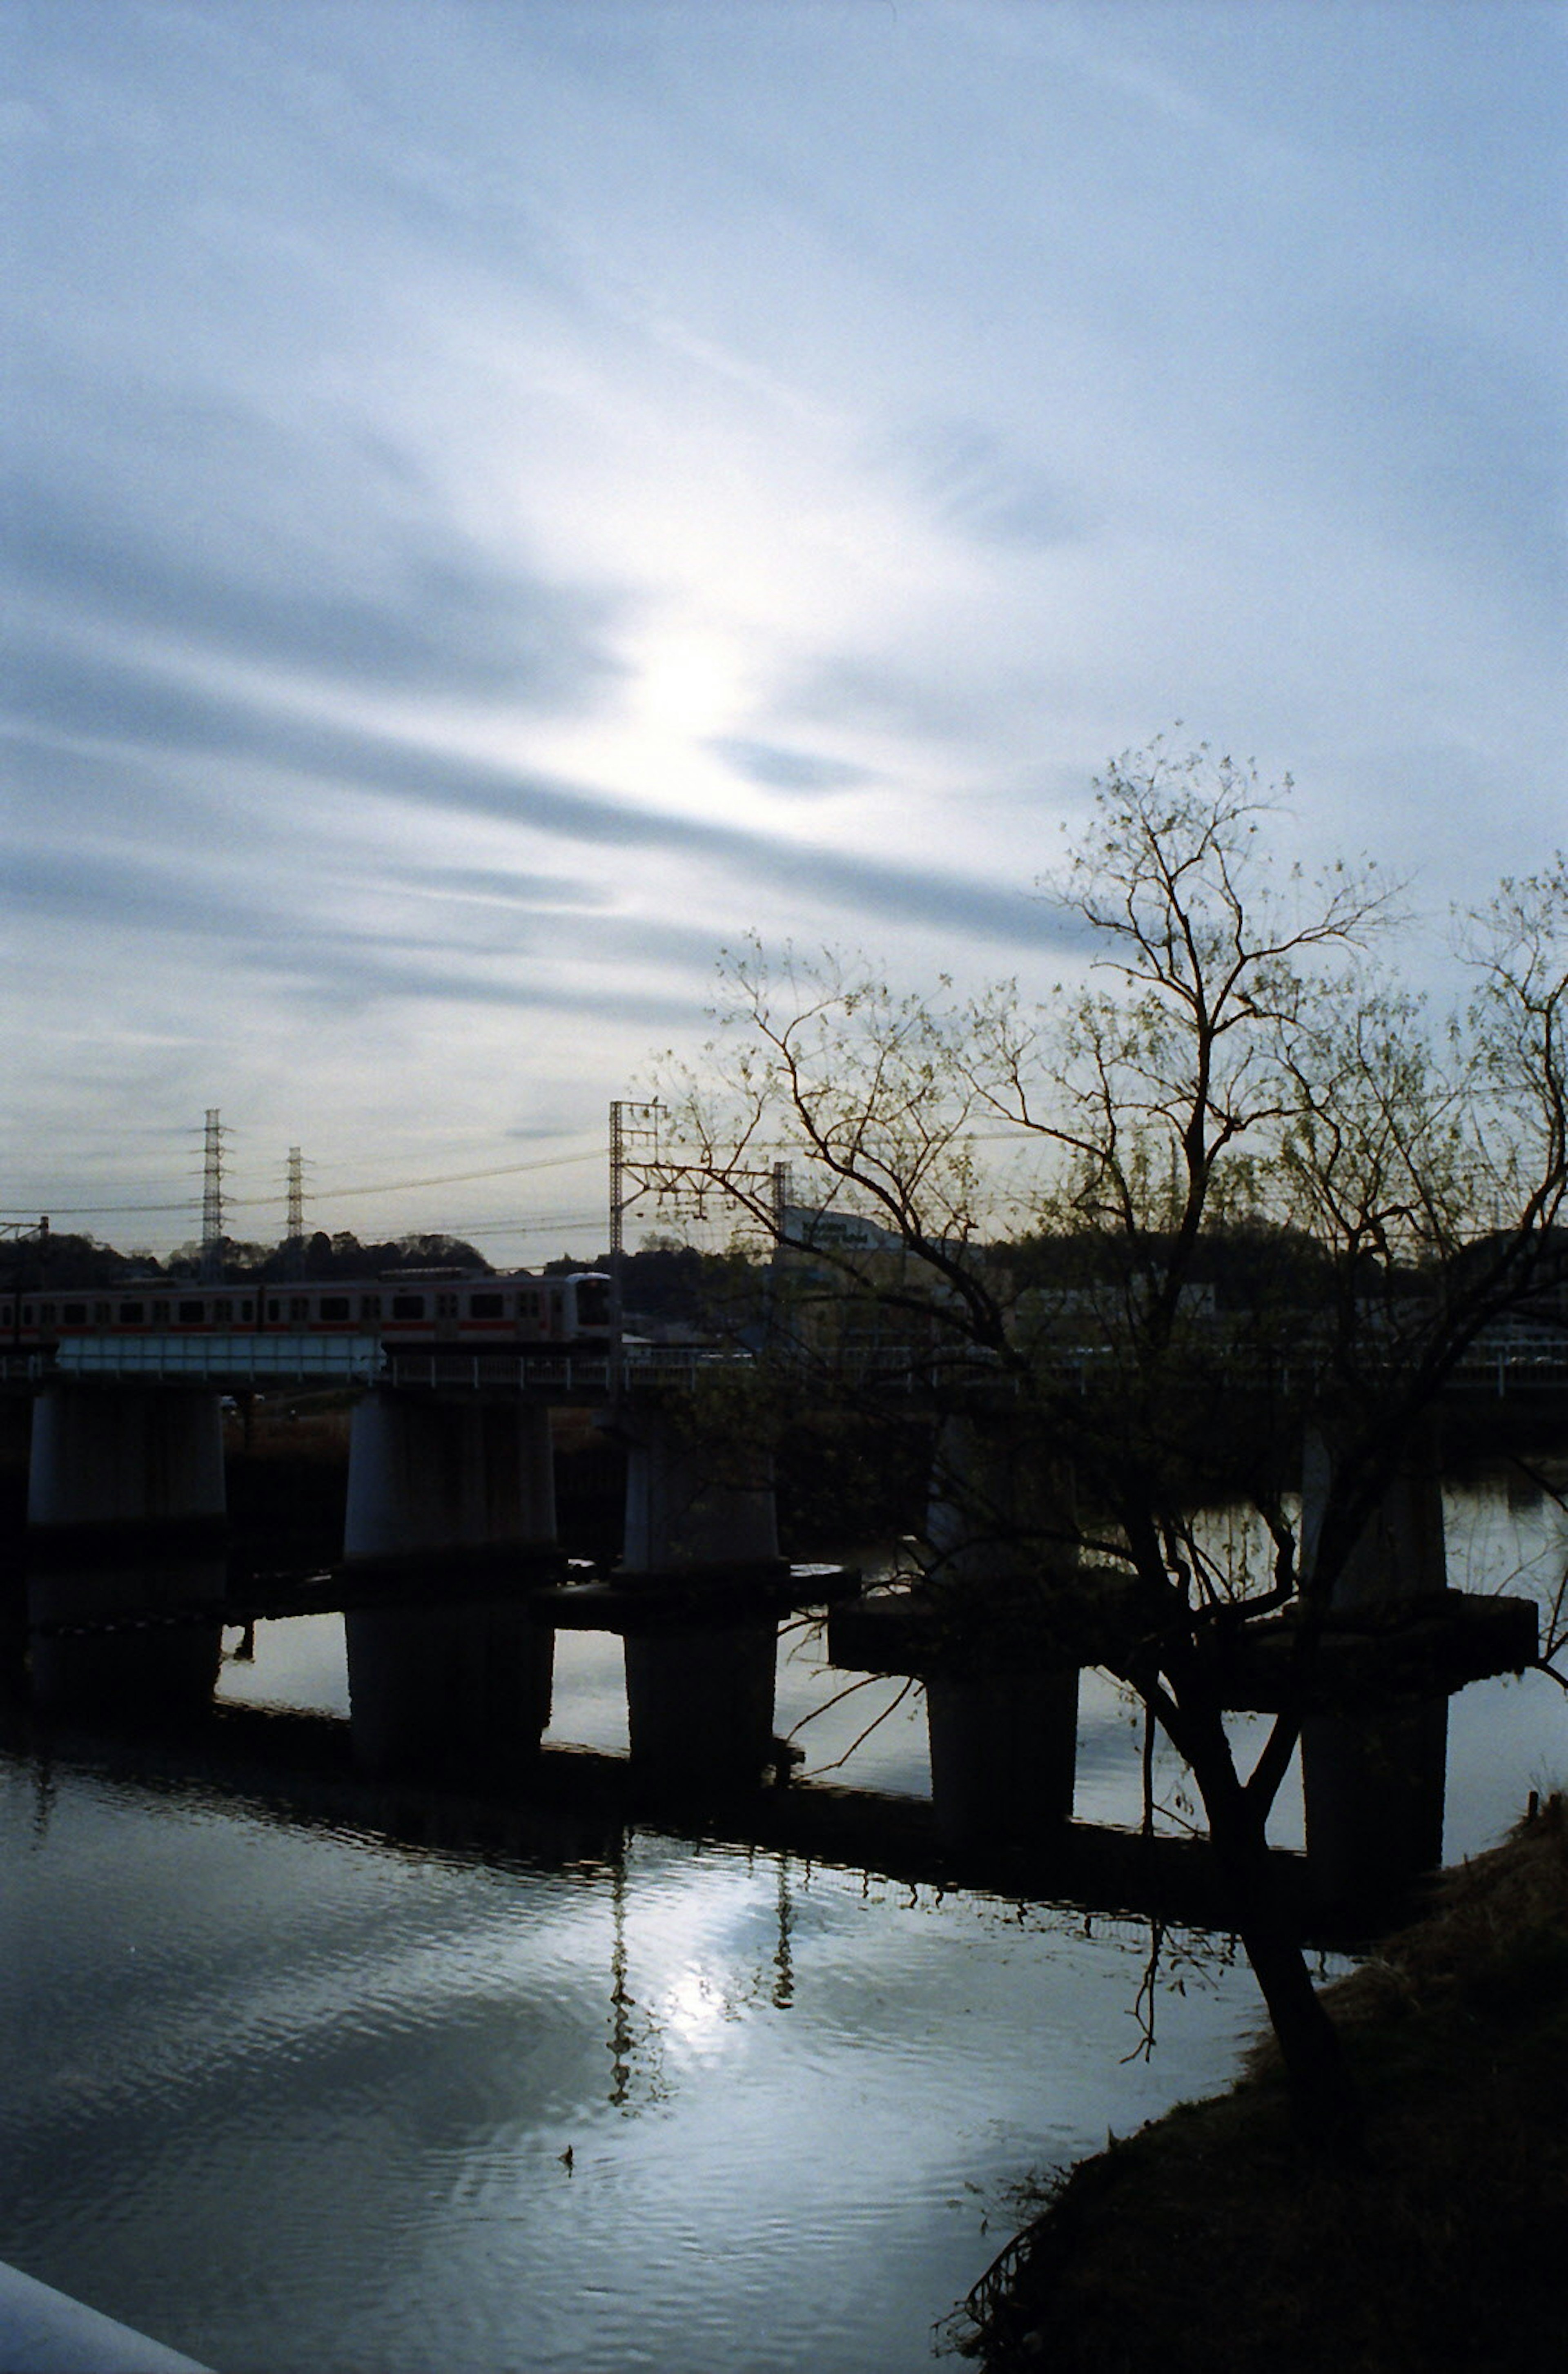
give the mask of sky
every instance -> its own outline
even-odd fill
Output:
[[[605,1246],[607,1108],[645,1087],[655,1051],[701,1047],[719,951],[741,935],[864,951],[900,985],[1014,976],[1041,990],[1078,959],[1034,885],[1085,821],[1103,762],[1163,733],[1294,777],[1280,859],[1365,852],[1403,876],[1438,947],[1444,916],[1564,840],[1564,184],[1568,10],[1513,0],[0,0],[5,833],[4,1213],[163,1251],[198,1232],[204,1112],[222,1111],[230,1233],[280,1236],[288,1148],[303,1149],[310,1226],[371,1235],[448,1228],[507,1263]]]

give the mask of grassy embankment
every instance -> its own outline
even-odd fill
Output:
[[[973,2306],[980,2326],[963,2345],[994,2374],[1530,2374],[1568,2366],[1568,1805],[1557,1795],[1491,1851],[1441,1877],[1428,1916],[1326,1992],[1365,2096],[1365,2152],[1353,2167],[1315,2160],[1294,2142],[1277,2060],[1266,2044],[1230,2094],[1179,2109],[1067,2174]]]

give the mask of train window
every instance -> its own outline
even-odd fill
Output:
[[[378,1322],[382,1314],[382,1298],[378,1295],[367,1295],[361,1297],[360,1310],[361,1322]]]
[[[610,1284],[607,1279],[596,1276],[579,1278],[576,1283],[578,1317],[580,1324],[595,1327],[607,1325],[610,1320]]]
[[[269,1298],[265,1307],[267,1321],[277,1322],[282,1318],[282,1304],[278,1298]]]
[[[304,1296],[290,1296],[289,1300],[289,1315],[291,1322],[307,1322],[311,1316],[309,1297]]]
[[[88,1307],[85,1302],[73,1301],[64,1303],[61,1307],[61,1323],[67,1325],[84,1325],[88,1319]],[[43,1309],[46,1318],[53,1319],[53,1306],[45,1305]]]
[[[167,1300],[155,1300],[151,1307],[151,1317],[154,1324],[168,1324],[171,1306]]]
[[[204,1321],[206,1313],[205,1299],[190,1299],[178,1301],[175,1308],[176,1323],[186,1324],[198,1324]]]
[[[504,1316],[504,1299],[501,1293],[487,1292],[472,1294],[469,1300],[469,1315],[475,1319],[499,1319]]]
[[[105,1301],[96,1301],[93,1306],[93,1323],[97,1326],[106,1326],[111,1323],[112,1314],[111,1305]]]
[[[121,1325],[139,1325],[144,1323],[145,1307],[141,1301],[124,1301],[120,1307],[119,1318]]]
[[[346,1296],[323,1296],[319,1305],[319,1318],[324,1322],[337,1322],[349,1320],[350,1314],[349,1299]]]
[[[391,1315],[394,1320],[420,1320],[425,1316],[424,1299],[422,1295],[395,1295],[392,1298]]]
[[[243,1298],[240,1304],[240,1316],[242,1321],[249,1322],[253,1320],[254,1315],[254,1304],[252,1298]]]
[[[437,1318],[453,1319],[456,1318],[458,1310],[457,1296],[450,1293],[441,1293],[435,1299]]]

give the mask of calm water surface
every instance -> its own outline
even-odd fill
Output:
[[[1256,2013],[1251,1980],[1206,1940],[1162,2003],[1153,2063],[1129,2059],[1144,1941],[1135,1926],[972,1896],[945,1898],[860,1875],[635,1833],[620,1862],[549,1868],[406,1849],[207,1797],[12,1760],[0,1764],[6,2073],[0,2083],[0,2255],[234,2374],[469,2368],[476,2374],[615,2374],[643,2367],[701,2374],[897,2374],[930,2362],[931,2331],[1012,2230],[1009,2186],[1224,2078]],[[1568,1713],[1550,1684],[1536,1676],[1467,1691],[1453,1710],[1448,1853],[1473,1852],[1568,1767]],[[1559,1509],[1476,1490],[1450,1498],[1452,1579],[1480,1588],[1555,1585],[1568,1545]],[[340,1621],[261,1626],[254,1665],[226,1664],[224,1695],[332,1709],[345,1702]],[[1089,1819],[1136,1816],[1138,1733],[1114,1689],[1086,1676],[1077,1810]],[[554,1736],[614,1747],[626,1736],[616,1643],[571,1635],[560,1640]],[[925,1789],[923,1719],[912,1698],[852,1755],[843,1777],[872,1787]],[[833,1764],[894,1690],[882,1684],[804,1726],[809,1770]],[[832,1689],[807,1637],[781,1649],[780,1728],[807,1715]],[[1162,1776],[1176,1819],[1179,1774]]]

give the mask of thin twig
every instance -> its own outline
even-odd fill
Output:
[[[851,1744],[842,1756],[831,1763],[812,1769],[810,1773],[802,1777],[815,1778],[841,1768],[876,1729],[894,1712],[915,1686],[915,1676],[905,1679],[898,1694],[873,1720]],[[885,1678],[868,1675],[867,1679]]]

